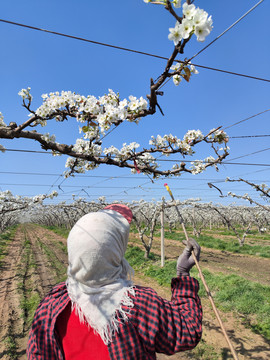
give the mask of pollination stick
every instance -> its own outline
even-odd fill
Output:
[[[194,253],[194,251],[192,251],[192,255],[199,273],[200,277],[205,288],[206,292],[211,304],[216,316],[221,328],[227,342],[232,353],[234,360],[238,360],[238,357],[234,349],[228,336],[225,328],[219,314],[213,299],[212,295],[206,282],[198,261]],[[170,195],[173,202],[176,210],[185,235],[187,242],[189,238],[184,224],[184,220],[178,208],[175,200],[170,188],[169,187],[167,183],[163,184]]]

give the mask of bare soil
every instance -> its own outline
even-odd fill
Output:
[[[66,244],[66,239],[50,231],[35,225],[20,225],[17,230],[14,240],[8,245],[7,254],[2,262],[0,270],[0,359],[6,360],[17,359],[26,359],[26,347],[28,336],[30,314],[22,306],[22,301],[35,293],[41,300],[49,290],[53,286],[65,275],[67,263],[67,255],[63,248],[62,244]],[[270,260],[251,256],[237,255],[215,250],[202,249],[201,265],[203,269],[209,269],[216,272],[236,273],[252,281],[257,281],[263,284],[270,285]],[[241,316],[237,314],[220,312],[225,327],[238,355],[240,360],[245,359],[265,360],[270,358],[270,343],[263,337],[254,333],[243,325]],[[204,318],[203,323],[203,339],[201,343],[211,347],[218,354],[215,359],[221,360],[232,359],[225,339],[207,299],[203,299]],[[170,289],[159,286],[154,279],[145,278],[138,272],[135,277],[136,283],[154,288],[160,296],[170,299]],[[176,241],[166,239],[166,258],[176,259],[183,246]],[[171,359],[201,359],[197,352],[191,351],[170,356],[158,355],[158,360]],[[158,239],[156,240],[153,247],[154,252],[160,252]],[[139,240],[133,234],[130,241],[137,245]]]

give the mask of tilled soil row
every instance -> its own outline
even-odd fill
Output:
[[[33,281],[36,283],[42,298],[47,294],[52,287],[65,277],[67,264],[67,256],[60,247],[57,247],[56,244],[55,237],[50,236],[55,233],[50,231],[31,224],[27,226],[27,235],[31,242],[33,254],[35,259],[35,263],[37,267],[36,274],[38,278]]]
[[[0,358],[4,360],[17,359],[26,359],[26,349],[29,330],[34,310],[29,310],[27,302],[32,300],[38,305],[39,301],[46,295],[53,286],[65,277],[67,262],[67,256],[61,247],[56,246],[54,233],[37,226],[31,225],[20,225],[17,230],[14,238],[8,248],[8,253],[3,261],[0,274],[0,282],[1,286],[0,295],[0,336],[1,340],[0,349]],[[60,241],[65,241],[62,237]]]
[[[8,255],[3,260],[0,275],[0,282],[1,286],[0,295],[0,336],[1,340],[0,347],[0,359],[9,359],[12,357],[16,356],[18,339],[22,336],[24,327],[23,314],[21,307],[21,301],[18,290],[20,278],[19,280],[17,265],[21,262],[21,258],[23,251],[23,244],[24,240],[23,233],[17,231],[14,240],[9,244],[8,251]]]

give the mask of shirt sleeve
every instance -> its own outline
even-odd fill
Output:
[[[202,329],[202,309],[200,300],[198,296],[199,284],[197,280],[189,276],[180,276],[182,277],[172,279],[172,297],[171,301],[166,300],[158,296],[155,291],[149,288],[137,287],[135,306],[137,309],[136,313],[137,329],[147,351],[151,353],[156,352],[164,353],[170,355],[182,351],[191,349],[195,347],[201,339]]]
[[[57,334],[54,330],[55,323],[57,316],[65,306],[67,302],[64,297],[58,296],[60,286],[56,288],[43,299],[36,310],[30,331],[29,336],[27,347],[27,360],[63,360],[63,356],[61,347],[59,346],[59,342],[57,338]]]

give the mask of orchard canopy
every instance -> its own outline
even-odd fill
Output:
[[[160,75],[156,80],[150,79],[150,85],[149,94],[137,98],[131,94],[127,99],[122,99],[116,90],[109,89],[108,93],[103,96],[78,94],[70,90],[50,93],[42,95],[43,103],[37,108],[32,108],[31,87],[23,89],[19,92],[24,107],[28,113],[28,118],[18,123],[14,121],[8,123],[1,112],[0,117],[0,138],[5,139],[23,138],[37,141],[43,149],[51,151],[55,157],[64,154],[69,156],[66,162],[66,176],[94,169],[103,164],[129,169],[134,173],[143,173],[154,178],[161,176],[178,176],[184,172],[195,174],[203,172],[207,167],[217,167],[229,153],[227,134],[219,127],[210,130],[205,135],[199,129],[189,130],[182,137],[177,134],[153,134],[149,140],[148,147],[142,147],[137,142],[125,143],[119,148],[112,144],[106,148],[103,144],[103,139],[112,131],[126,122],[139,124],[145,117],[152,115],[159,111],[163,113],[158,100],[164,93],[160,90],[167,81],[171,79],[176,86],[181,86],[182,81],[189,82],[198,71],[189,59],[184,58],[183,53],[189,41],[196,41],[203,43],[212,30],[213,24],[212,16],[202,9],[194,5],[195,1],[165,0],[158,1],[144,0],[146,6],[160,5],[160,11],[166,10],[171,16],[171,26],[168,30],[168,40],[173,44],[173,50],[168,59],[165,68],[161,69]],[[55,135],[46,132],[46,124],[54,121],[60,123],[67,121],[76,121],[78,125],[78,138],[74,144],[58,143]],[[195,156],[196,146],[201,143],[207,143],[209,152],[203,159],[195,159],[188,166],[184,161],[187,155]],[[161,168],[157,160],[160,155],[170,156],[178,153],[183,159],[166,168]],[[0,151],[5,152],[4,146],[0,146]]]

